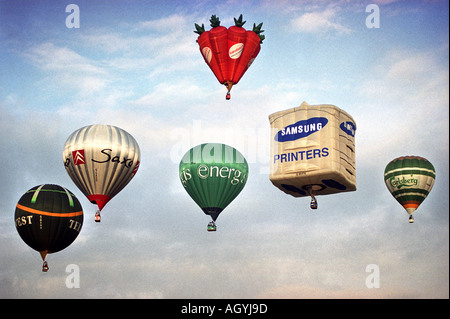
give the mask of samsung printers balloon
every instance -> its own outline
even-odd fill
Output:
[[[271,126],[271,154],[270,179],[273,184],[281,190],[295,197],[311,196],[311,208],[317,208],[316,195],[323,195],[356,190],[355,143],[356,124],[352,117],[344,111],[333,105],[309,105],[304,101],[300,106],[271,114],[269,118]]]

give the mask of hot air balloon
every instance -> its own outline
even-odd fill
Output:
[[[200,26],[195,23],[195,33],[199,34],[197,41],[201,53],[205,61],[221,84],[225,85],[227,89],[226,99],[229,100],[231,96],[230,93],[232,86],[237,84],[243,75],[251,65],[261,49],[260,45],[266,36],[260,34],[265,30],[261,30],[262,22],[258,25],[254,24],[252,30],[245,30],[243,27],[246,21],[242,21],[242,13],[238,19],[234,18],[235,25],[228,28],[220,25],[220,19],[213,14],[210,20],[212,29],[205,32],[204,25]]]
[[[271,114],[269,118],[272,132],[271,143],[271,156],[270,179],[274,186],[286,193],[295,197],[311,196],[310,207],[316,210],[318,206],[316,196],[356,190],[355,141],[356,124],[352,117],[344,111],[333,105],[326,104],[320,105],[313,105],[303,102],[300,106]]]
[[[240,152],[234,148],[225,144],[211,143],[206,143],[197,146],[191,149],[183,156],[179,166],[179,176],[182,184],[187,192],[203,211],[206,214],[211,216],[212,220],[208,225],[207,230],[212,231],[216,230],[215,222],[219,215],[236,197],[241,192],[244,187],[248,177],[248,165],[246,160]]]
[[[123,129],[109,125],[101,125],[97,124],[84,127],[73,132],[66,141],[63,151],[63,158],[65,167],[67,172],[75,184],[92,203],[98,205],[98,210],[95,216],[95,221],[100,223],[100,212],[106,204],[126,186],[135,175],[138,169],[140,162],[140,149],[135,139]]]
[[[25,193],[20,199],[17,204],[15,212],[15,223],[17,231],[24,242],[33,249],[39,252],[44,262],[42,270],[45,272],[49,269],[46,260],[47,254],[57,252],[62,250],[69,246],[77,237],[82,227],[83,221],[83,211],[80,203],[73,193],[61,186],[48,184],[43,184],[32,188]]]
[[[432,188],[434,183],[436,174],[433,166],[427,159],[416,156],[404,156],[395,159],[388,163],[385,169],[384,175],[384,179],[387,187],[393,196],[404,208],[409,215],[409,222],[413,224],[414,220],[413,213],[425,199],[428,195]]]

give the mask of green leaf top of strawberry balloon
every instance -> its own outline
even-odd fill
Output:
[[[211,24],[210,24],[212,28],[220,26],[220,22],[219,18],[215,15],[212,15],[209,21],[210,21]]]
[[[242,27],[246,22],[247,21],[242,21],[243,19],[243,17],[241,13],[238,19],[234,18],[235,26],[238,27]]]

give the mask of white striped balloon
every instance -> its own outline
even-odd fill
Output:
[[[67,172],[75,184],[92,203],[97,205],[100,210],[129,183],[136,173],[140,163],[140,149],[135,139],[128,133],[124,130],[114,126],[97,124],[83,127],[77,130],[71,134],[64,145],[63,154],[64,164]]]

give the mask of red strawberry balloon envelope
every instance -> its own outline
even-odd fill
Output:
[[[242,27],[246,21],[242,21],[242,13],[238,19],[234,18],[235,25],[228,28],[220,26],[220,19],[213,14],[210,20],[212,29],[205,32],[204,25],[200,26],[195,24],[196,29],[195,33],[199,34],[197,41],[204,60],[213,72],[219,82],[225,85],[228,91],[226,97],[228,101],[230,98],[230,91],[233,85],[237,84],[243,75],[250,66],[260,51],[260,45],[265,37],[262,33],[262,22],[257,27],[254,23],[252,30],[246,30]]]

